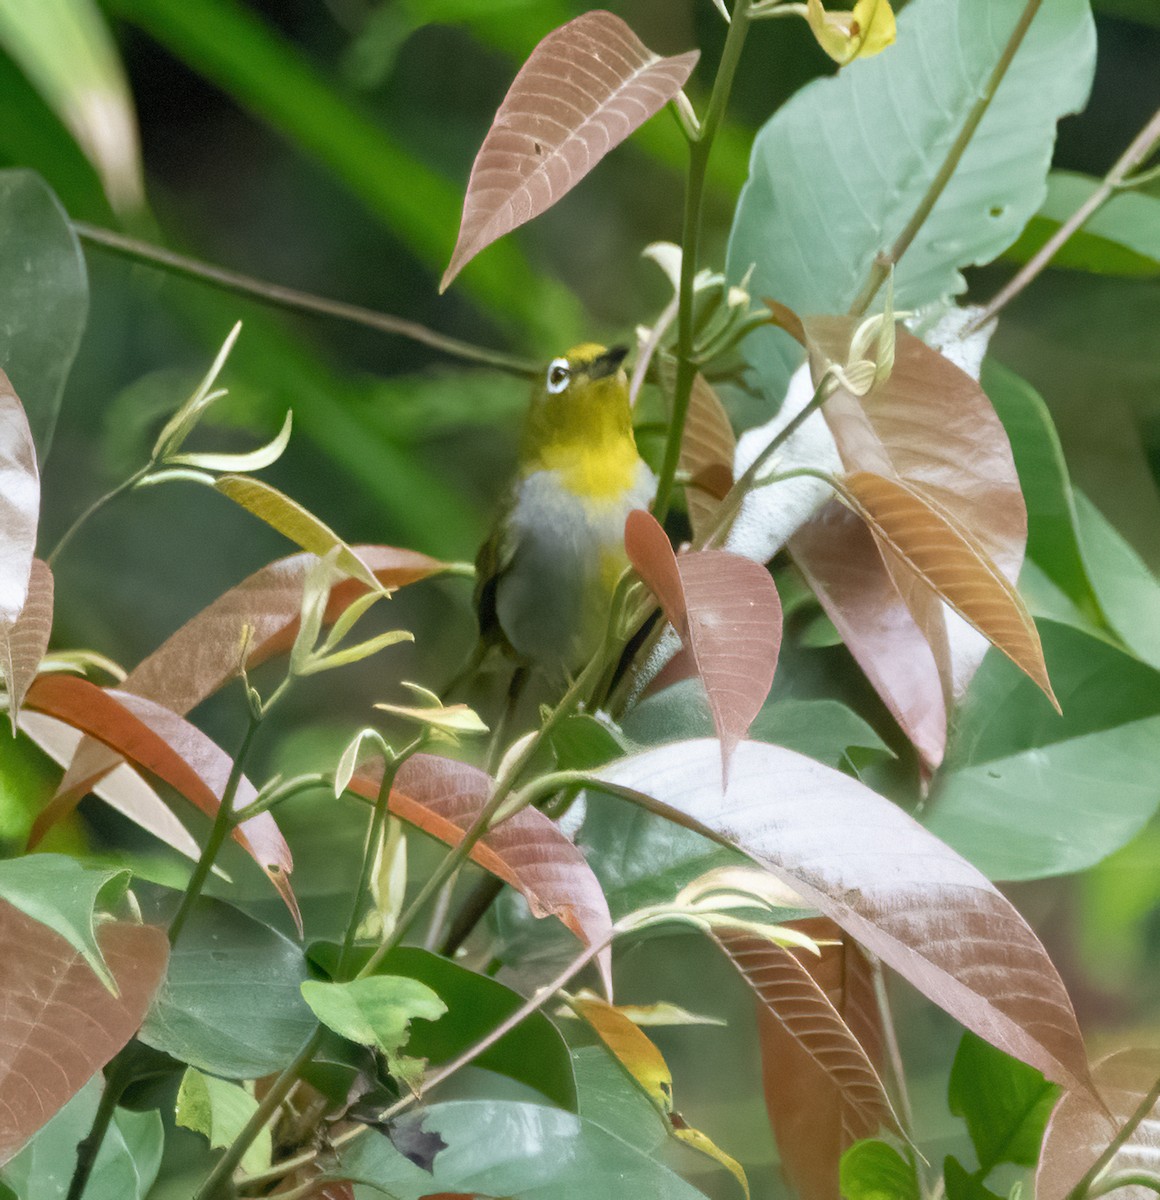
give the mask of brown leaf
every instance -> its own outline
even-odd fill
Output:
[[[535,917],[554,915],[587,946],[609,939],[613,927],[605,895],[583,855],[548,817],[535,808],[524,808],[490,831],[471,851],[473,861],[523,894]],[[453,848],[460,841],[492,794],[493,781],[485,772],[473,766],[434,755],[415,754],[401,767],[390,795],[390,812]],[[382,776],[382,761],[372,761],[359,767],[348,787],[369,799],[376,799]],[[607,994],[611,995],[611,951],[606,947],[596,959]]]
[[[694,378],[680,452],[679,469],[690,478],[686,498],[694,542],[700,542],[707,535],[720,502],[732,487],[736,441],[730,421],[717,394],[699,372]]]
[[[517,76],[500,107],[474,163],[468,185],[457,243],[439,289],[443,292],[466,263],[490,243],[543,212],[570,190],[611,150],[678,94],[699,58],[696,51],[665,59],[648,50],[621,19],[604,10],[589,11],[549,34],[534,49]]]
[[[38,670],[48,646],[53,618],[54,584],[51,569],[39,559],[33,559],[25,604],[15,622],[10,624],[0,621],[0,672],[4,676],[9,696],[9,716],[14,732],[21,703]]]
[[[596,772],[595,777],[629,793],[646,808],[740,850],[776,875],[965,1026],[994,1045],[1068,1087],[1089,1088],[1086,1056],[1069,998],[1044,948],[1010,902],[975,868],[892,803],[851,778],[780,746],[744,741],[735,753],[728,789],[723,793],[712,739],[672,744],[622,759]]]
[[[1160,1083],[1160,1049],[1154,1047],[1122,1050],[1102,1059],[1093,1068],[1093,1080],[1107,1110],[1078,1093],[1065,1093],[1058,1102],[1047,1127],[1036,1176],[1035,1193],[1037,1200],[1064,1200],[1142,1104],[1146,1096]],[[1160,1100],[1155,1100],[1148,1113],[1105,1169],[1107,1174],[1135,1171],[1160,1176]],[[1148,1200],[1155,1194],[1141,1186],[1114,1191],[1113,1196],[1126,1200]]]
[[[664,530],[649,513],[634,509],[626,523],[625,548],[632,565],[657,598],[669,620],[693,654],[704,686],[720,742],[723,770],[727,772],[734,746],[746,733],[768,695],[775,674],[782,629],[781,606],[773,580],[763,565],[726,551],[706,550],[675,556]]]
[[[883,566],[881,555],[866,524],[843,504],[834,500],[790,538],[789,547],[795,562],[856,661],[929,768],[936,767],[945,753],[947,726],[945,700],[934,655]]]
[[[153,995],[165,973],[169,948],[164,932],[153,926],[114,922],[98,927],[98,941],[104,958],[117,984],[119,995],[110,994],[78,952],[62,936],[0,900],[0,1021],[0,1160],[2,1165],[126,1044],[139,1027]]]
[[[766,1102],[785,1175],[802,1200],[830,1200],[837,1194],[839,1156],[857,1139],[875,1135],[881,1126],[897,1129],[898,1123],[878,1073],[882,1055],[882,1029],[868,960],[834,922],[819,917],[793,925],[815,939],[839,942],[821,946],[821,959],[785,948],[743,932],[717,934],[723,948],[756,993]]]
[[[1041,688],[1058,711],[1059,706],[1051,687],[1036,626],[1016,589],[966,528],[932,499],[906,483],[861,470],[846,476],[841,482],[842,496],[870,526],[904,600],[909,577],[933,592],[1005,654]],[[915,604],[907,604],[914,615]]]
[[[303,553],[274,561],[229,590],[188,621],[136,667],[121,684],[121,690],[148,698],[182,716],[239,674],[242,639],[248,628],[250,649],[246,664],[249,670],[290,649],[297,633],[305,576],[317,558]],[[448,565],[413,551],[383,546],[356,546],[355,550],[384,586],[399,588],[445,570]],[[62,789],[90,791],[95,780],[117,761],[104,747],[84,742],[62,782]],[[331,590],[323,625],[331,625],[351,603],[370,589],[354,578],[338,581]]]
[[[49,675],[38,678],[27,695],[27,707],[47,714],[74,726],[165,781],[212,819],[217,811],[233,765],[230,757],[198,729],[168,709],[148,699],[117,690],[99,688],[85,680],[65,675]],[[266,874],[283,899],[301,933],[301,918],[289,878],[293,865],[291,853],[271,814],[266,811],[244,822],[233,831],[234,838]],[[64,783],[33,825],[30,841],[34,846],[51,825],[73,809],[88,787],[66,789]],[[240,777],[233,806],[240,809],[254,800],[257,791],[245,776]]]
[[[24,606],[29,584],[39,516],[40,486],[34,445],[24,410],[6,375],[0,370],[0,627],[16,621]]]

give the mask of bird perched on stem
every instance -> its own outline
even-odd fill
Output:
[[[647,508],[655,493],[655,476],[638,454],[633,431],[627,380],[622,364],[628,349],[585,343],[552,360],[533,392],[521,441],[517,476],[502,503],[494,528],[478,554],[475,596],[483,645],[500,644],[521,666],[538,669],[556,684],[577,673],[600,648],[616,583],[628,563],[623,544],[626,517],[633,508]]]

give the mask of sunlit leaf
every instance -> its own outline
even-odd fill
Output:
[[[774,873],[966,1027],[1055,1080],[1084,1090],[1087,1086],[1087,1059],[1068,996],[1044,948],[1012,905],[979,872],[900,809],[859,782],[783,748],[744,741],[735,752],[729,788],[723,793],[712,740],[674,744],[626,758],[595,773],[593,777],[631,793],[637,803],[739,849]]]
[[[720,741],[723,768],[726,772],[733,748],[746,732],[767,697],[773,680],[781,637],[781,606],[771,577],[762,565],[726,551],[698,551],[676,557],[662,528],[651,515],[637,509],[628,516],[624,542],[631,563],[660,601],[666,616],[692,652],[707,695]]]
[[[66,676],[40,676],[26,697],[28,707],[65,721],[163,779],[209,817],[215,816],[232,767],[232,760],[202,732],[171,711],[151,701],[126,692],[99,688],[84,680]],[[233,830],[233,838],[245,849],[273,883],[300,928],[300,917],[289,877],[293,866],[290,850],[268,811],[251,818]],[[74,809],[87,788],[66,787],[67,780],[35,823],[31,839],[34,844],[52,824]],[[235,796],[235,808],[242,808],[256,797],[255,787],[242,775]]]
[[[36,457],[28,422],[21,404],[6,376],[0,370],[0,627],[13,624],[20,616],[27,597],[39,516],[40,488]]]
[[[80,952],[38,922],[5,903],[0,903],[0,955],[6,967],[0,975],[0,1085],[6,1102],[0,1108],[0,1163],[6,1162],[33,1133],[121,1049],[138,1028],[165,971],[169,947],[163,931],[155,927],[118,922],[102,925],[98,937],[101,953],[118,985],[116,997],[102,985]]]
[[[847,1200],[883,1200],[886,1196],[892,1200],[920,1200],[921,1193],[914,1164],[906,1160],[897,1149],[881,1141],[867,1140],[852,1146],[842,1157],[840,1172],[841,1195]]]
[[[25,604],[15,621],[9,624],[0,619],[0,674],[7,689],[9,718],[15,733],[21,703],[39,668],[47,650],[52,627],[54,592],[53,576],[49,567],[39,559],[33,559]]]
[[[879,53],[895,41],[895,17],[888,0],[858,0],[852,12],[838,10],[827,13],[820,0],[807,0],[807,20],[819,44],[828,56],[843,67],[858,58],[867,58]]]
[[[1160,1081],[1160,1051],[1155,1048],[1133,1048],[1115,1052],[1094,1065],[1093,1078],[1106,1111],[1081,1094],[1064,1093],[1048,1123],[1035,1180],[1036,1200],[1064,1200],[1150,1093]],[[1108,1169],[1112,1173],[1136,1171],[1160,1175],[1160,1100],[1155,1100],[1139,1125],[1112,1159]]]
[[[167,463],[187,466],[204,471],[251,472],[270,466],[280,458],[289,442],[292,429],[292,413],[288,411],[281,430],[277,436],[265,445],[253,451],[238,453],[222,453],[192,452],[173,455],[166,459]]]
[[[587,946],[609,940],[612,930],[607,901],[583,854],[566,838],[555,823],[535,808],[525,808],[488,832],[471,851],[473,861],[523,894],[535,916],[555,915]],[[458,844],[492,794],[493,782],[485,772],[470,765],[431,755],[415,754],[402,765],[390,795],[390,812],[450,846]],[[382,775],[382,762],[362,764],[350,782],[350,788],[372,800],[377,797]],[[606,991],[611,994],[611,953],[606,947],[596,959]]]
[[[235,1140],[258,1106],[258,1100],[241,1085],[207,1075],[190,1066],[183,1076],[177,1095],[175,1115],[176,1124],[204,1135],[212,1149],[228,1147]],[[240,1163],[242,1170],[249,1174],[264,1170],[270,1166],[272,1155],[272,1133],[267,1125],[259,1131]]]
[[[711,528],[713,516],[721,500],[733,484],[733,467],[736,442],[728,416],[716,392],[698,373],[694,378],[682,440],[678,469],[690,479],[685,492],[690,521],[695,541],[703,539]]]
[[[621,19],[605,11],[591,11],[556,30],[539,43],[518,74],[495,117],[474,164],[465,199],[459,237],[440,288],[445,289],[468,261],[499,237],[543,212],[574,186],[610,151],[680,92],[698,58],[696,51],[664,59],[649,51]]]

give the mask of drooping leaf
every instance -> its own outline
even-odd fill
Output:
[[[914,579],[942,599],[1032,678],[1058,709],[1047,671],[1037,630],[1017,590],[968,531],[915,487],[884,476],[858,471],[841,481],[842,496],[870,526],[883,554],[897,560]]]
[[[9,718],[15,733],[20,706],[47,650],[52,625],[54,584],[51,569],[39,559],[33,559],[24,607],[11,625],[0,620],[0,675],[4,680],[8,695]]]
[[[1031,1168],[1037,1163],[1046,1125],[1058,1095],[1058,1088],[1046,1081],[1038,1071],[1004,1054],[968,1032],[961,1041],[951,1071],[948,1098],[950,1112],[965,1119],[978,1160],[977,1176],[981,1183],[1000,1162]]]
[[[709,383],[698,373],[694,378],[682,440],[678,469],[690,479],[685,492],[691,526],[695,542],[701,541],[709,532],[716,509],[733,484],[733,469],[736,441],[728,416],[720,399]]]
[[[177,1094],[175,1123],[205,1136],[212,1149],[228,1147],[236,1138],[259,1105],[257,1099],[241,1085],[205,1074],[190,1066],[184,1074]],[[272,1156],[272,1133],[268,1126],[260,1129],[239,1164],[244,1172],[253,1173],[269,1169]]]
[[[961,707],[944,764],[935,777],[923,816],[924,824],[991,878],[1010,880],[1035,878],[1082,870],[1128,842],[1149,821],[1160,799],[1160,768],[1154,750],[1160,730],[1160,674],[1102,639],[1047,619],[1040,624],[1045,652],[1065,715],[1057,717],[1031,683],[998,654],[989,655]]]
[[[80,244],[58,199],[39,176],[27,170],[0,170],[0,226],[6,233],[0,244],[0,295],[4,295],[6,318],[0,326],[0,366],[21,398],[42,465],[47,455],[64,388],[86,324],[88,305],[87,273]],[[6,471],[11,447],[8,415],[0,420],[0,468]],[[7,387],[0,386],[0,414],[7,408]],[[0,494],[9,492],[8,482],[3,483]],[[7,534],[8,518],[1,520]]]
[[[710,741],[691,741],[633,755],[595,773],[594,778],[630,793],[637,803],[739,849],[766,867],[968,1028],[1053,1079],[1084,1091],[1088,1086],[1086,1057],[1067,993],[1040,942],[1009,902],[974,868],[893,804],[856,781],[783,748],[745,741],[737,748],[729,789],[723,793]]]
[[[1105,274],[1144,277],[1160,275],[1160,198],[1135,190],[1116,193],[1084,223],[1052,257],[1051,266]],[[1047,178],[1047,194],[1037,213],[1031,219],[1016,242],[1006,250],[1004,257],[1019,262],[1028,261],[1086,201],[1101,184],[1100,180],[1071,171],[1052,171]]]
[[[590,11],[552,32],[533,50],[505,97],[472,167],[457,244],[440,286],[443,291],[468,261],[499,237],[543,212],[574,186],[610,151],[680,92],[698,59],[696,51],[664,59],[649,51],[623,21],[607,11]]]
[[[820,919],[795,925],[816,939],[838,939],[838,945],[822,945],[820,960],[743,932],[719,931],[716,936],[726,954],[757,996],[766,1102],[785,1173],[803,1200],[819,1200],[834,1193],[840,1156],[855,1140],[875,1134],[882,1128],[898,1130],[898,1124],[878,1071],[881,1059],[881,1027],[867,960],[834,923]]]
[[[103,924],[98,935],[99,949],[117,984],[117,996],[105,988],[83,957],[66,940],[7,903],[0,903],[0,953],[6,966],[0,977],[0,1084],[6,1102],[0,1108],[0,1163],[6,1162],[31,1135],[122,1048],[139,1027],[155,991],[165,973],[169,948],[163,931],[153,926],[115,922]]]
[[[489,832],[471,851],[472,860],[520,892],[525,898],[535,916],[556,915],[586,946],[611,939],[611,919],[602,889],[583,856],[551,820],[535,808],[525,808]],[[390,795],[390,812],[450,846],[457,845],[491,795],[493,782],[485,772],[470,765],[431,755],[417,754],[408,759],[400,770]],[[382,761],[362,764],[350,782],[351,789],[370,799],[377,797],[382,775]],[[596,959],[607,992],[611,994],[610,952],[606,947]]]
[[[628,517],[624,542],[631,563],[660,601],[665,614],[692,653],[707,694],[721,746],[723,770],[727,771],[733,748],[745,734],[768,695],[776,669],[782,622],[780,602],[771,577],[762,565],[726,551],[698,551],[675,557],[665,532],[650,514],[635,509]]]
[[[83,679],[61,675],[40,676],[28,694],[27,707],[71,724],[167,782],[211,819],[216,813],[232,769],[232,760],[202,732],[167,708],[128,692],[99,688]],[[266,811],[241,823],[232,835],[261,868],[277,890],[300,929],[302,923],[289,878],[293,863],[290,851],[271,814]],[[34,845],[52,824],[74,809],[87,788],[66,786],[67,780],[34,824],[31,841]],[[256,788],[242,775],[235,794],[234,808],[241,808],[256,798]]]
[[[317,1025],[298,988],[310,975],[301,948],[268,926],[217,900],[199,899],[172,953],[168,973],[139,1035],[142,1042],[200,1070],[229,1079],[252,1079],[276,1072],[290,1064]]]
[[[752,294],[772,296],[800,313],[847,311],[868,277],[875,255],[891,246],[917,209],[993,71],[1021,12],[1004,0],[931,0],[905,8],[897,23],[897,43],[884,55],[799,90],[763,127],[754,145],[750,174],[735,215],[728,256],[728,276],[737,281],[753,263]],[[1042,202],[1057,120],[1085,104],[1095,59],[1094,28],[1087,0],[1060,0],[1039,10],[956,170],[893,274],[897,307],[918,308],[963,290],[960,267],[990,261],[1011,243]],[[761,329],[746,342],[747,355],[771,401],[779,399],[800,353],[785,334]]]
[[[20,401],[4,373],[0,369],[0,534],[0,629],[14,625],[23,610],[28,594],[39,515],[40,489],[36,457],[28,422]]]
[[[1064,1200],[1113,1139],[1160,1081],[1160,1051],[1154,1048],[1134,1048],[1116,1052],[1093,1065],[1093,1077],[1105,1110],[1080,1094],[1065,1093],[1052,1114],[1046,1131],[1035,1182],[1037,1200]],[[1160,1100],[1156,1100],[1126,1143],[1116,1154],[1108,1168],[1111,1173],[1138,1170],[1155,1176],[1160,1173]],[[1135,1190],[1121,1194],[1135,1196]]]
[[[884,1142],[873,1140],[857,1142],[843,1155],[840,1170],[840,1189],[843,1200],[883,1200],[888,1197],[892,1200],[919,1200],[921,1193],[914,1164],[904,1159],[898,1150]]]

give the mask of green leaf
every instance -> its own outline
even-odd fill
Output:
[[[1053,267],[1076,269],[1101,274],[1148,277],[1160,274],[1160,198],[1131,190],[1115,194],[1073,234],[1051,260]],[[1005,253],[1003,257],[1025,263],[1086,201],[1103,181],[1074,172],[1052,171],[1048,177],[1047,197],[1019,238]]]
[[[920,1193],[915,1168],[893,1146],[881,1141],[870,1139],[854,1143],[842,1156],[839,1172],[840,1191],[844,1200],[919,1200]]]
[[[951,1071],[948,1095],[950,1111],[965,1120],[978,1160],[980,1182],[1001,1162],[1030,1168],[1036,1164],[1048,1119],[1061,1089],[1046,1081],[1039,1071],[1012,1058],[968,1032],[960,1042]]]
[[[199,901],[171,956],[167,977],[139,1034],[140,1040],[197,1068],[228,1079],[256,1078],[287,1067],[317,1026],[298,989],[309,973],[301,949],[276,931],[228,905],[214,900]]]
[[[367,1182],[399,1200],[415,1200],[440,1192],[509,1196],[534,1196],[536,1200],[591,1200],[595,1197],[646,1197],[650,1200],[704,1200],[703,1194],[660,1165],[601,1128],[570,1113],[526,1103],[480,1100],[435,1104],[425,1109],[424,1132],[439,1134],[448,1145],[435,1158],[433,1173],[425,1172],[398,1153],[386,1137],[375,1133],[358,1139],[340,1158],[343,1176]]]
[[[559,770],[582,770],[602,765],[626,752],[627,747],[618,730],[588,714],[583,713],[570,716],[552,728],[549,736]]]
[[[128,870],[90,868],[68,856],[56,854],[36,854],[0,862],[0,896],[24,913],[59,933],[80,953],[109,990],[115,993],[116,987],[96,941],[94,925],[99,900],[114,904],[124,893],[131,877]]]
[[[668,1132],[657,1110],[638,1088],[627,1086],[624,1071],[613,1056],[607,1053],[601,1045],[581,1047],[571,1052],[581,1117],[644,1153],[653,1154],[668,1139]]]
[[[408,1042],[412,1018],[436,1021],[447,1012],[447,1006],[432,989],[417,980],[395,975],[373,975],[347,982],[306,981],[301,986],[302,995],[320,1021],[342,1037],[362,1045],[377,1048],[385,1054],[392,1073],[417,1086],[422,1068],[421,1059],[401,1056],[400,1050]]]
[[[104,188],[114,208],[131,212],[144,206],[144,192],[139,144],[131,94],[114,42],[98,7],[90,0],[12,0],[0,7],[0,43],[17,61],[49,105],[68,128],[102,177]]]
[[[1160,673],[1103,641],[1068,626],[1045,619],[1038,626],[1063,716],[1057,716],[1029,682],[995,652],[989,652],[959,711],[944,764],[936,776],[923,817],[926,826],[992,878],[1009,880],[1038,878],[1085,869],[1130,840],[1150,818],[1160,800],[1160,763],[1154,750],[1160,733]]]
[[[420,1022],[412,1027],[408,1050],[436,1065],[452,1060],[492,1030],[521,1006],[524,998],[507,986],[433,953],[416,947],[398,947],[385,956],[378,969],[382,974],[403,975],[428,985],[446,1004],[451,1014],[449,1020]],[[574,1111],[578,1098],[567,1046],[554,1024],[541,1012],[529,1017],[476,1060],[476,1065],[533,1087],[555,1104]],[[320,943],[310,947],[310,959],[331,975],[337,968],[339,949],[335,943]],[[371,952],[362,948],[350,960],[355,969],[361,967]]]
[[[749,290],[755,296],[772,296],[801,314],[845,312],[864,285],[876,255],[894,242],[918,207],[999,59],[1022,8],[1007,0],[915,0],[898,17],[897,42],[886,54],[803,88],[768,121],[755,140],[750,175],[738,205],[729,246],[728,275],[737,281],[756,263]],[[1059,0],[1041,7],[954,175],[894,272],[895,302],[902,308],[917,308],[963,291],[962,266],[990,261],[1009,246],[1042,203],[1058,118],[1085,105],[1095,60],[1095,38],[1088,0]],[[762,330],[748,338],[747,355],[769,397],[780,397],[801,353],[785,333]]]
[[[999,1196],[987,1189],[976,1175],[970,1174],[954,1156],[948,1156],[944,1163],[944,1177],[947,1200],[1003,1200]]]
[[[175,1122],[207,1137],[212,1150],[231,1145],[258,1107],[258,1100],[241,1085],[206,1075],[191,1067],[184,1074],[177,1094]],[[254,1173],[269,1168],[272,1157],[272,1133],[269,1126],[265,1126],[259,1132],[239,1164],[246,1173]]]
[[[88,309],[88,278],[80,245],[57,198],[38,175],[24,170],[0,170],[0,293],[4,298],[5,318],[0,323],[0,363],[23,403],[41,463],[46,459],[60,405],[62,393],[85,327]]]

